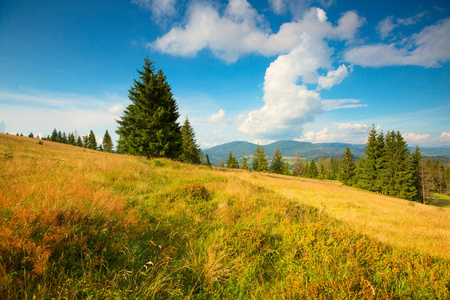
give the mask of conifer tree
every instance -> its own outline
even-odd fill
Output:
[[[354,184],[354,180],[356,165],[353,159],[353,155],[351,152],[350,148],[347,146],[343,154],[343,156],[340,160],[339,167],[339,180],[345,185],[352,185]]]
[[[313,178],[317,178],[318,174],[317,165],[316,167],[315,161],[314,159],[309,163],[308,168],[308,177]]]
[[[247,161],[245,157],[243,157],[241,164],[241,169],[248,170],[248,165]]]
[[[282,174],[284,170],[284,166],[283,157],[281,152],[279,148],[277,147],[275,151],[274,155],[272,159],[271,168],[271,172],[274,173],[278,174]]]
[[[32,132],[30,132],[30,135],[29,133],[28,138],[34,138],[34,136]]]
[[[97,143],[95,135],[92,130],[91,130],[88,137],[87,144],[87,148],[95,150],[97,149]]]
[[[380,152],[378,148],[379,148],[379,142],[377,139],[377,133],[374,125],[373,125],[368,137],[367,143],[364,149],[364,152],[366,157],[359,162],[357,172],[358,176],[357,181],[357,186],[364,189],[371,191],[377,191],[379,184],[377,184],[377,167],[378,163],[377,159]]]
[[[266,154],[263,146],[258,144],[258,145],[255,150],[252,160],[252,169],[255,171],[261,172],[265,172],[269,171]]]
[[[83,143],[81,138],[82,137],[78,136],[76,144],[76,146],[81,147],[83,147]]]
[[[102,144],[103,146],[103,150],[106,152],[112,152],[112,140],[110,135],[109,134],[108,130],[106,130],[104,135]]]
[[[76,143],[75,141],[75,137],[74,133],[70,133],[68,136],[68,144],[73,145],[77,144]]]
[[[304,174],[304,165],[302,161],[300,151],[297,151],[294,159],[293,170],[293,175],[295,176],[299,176]]]
[[[87,135],[83,136],[83,146],[84,148],[88,148],[89,142],[89,134],[85,134]]]
[[[58,133],[55,127],[54,130],[53,130],[51,135],[50,140],[55,142],[58,141]]]
[[[423,183],[424,168],[423,161],[423,157],[421,152],[418,146],[416,146],[415,151],[412,155],[411,159],[412,161],[414,172],[415,185],[417,192],[417,198],[416,198],[418,202],[424,203],[423,199],[424,199]]]
[[[161,69],[156,72],[152,62],[146,57],[142,72],[138,70],[140,76],[138,80],[134,80],[134,84],[129,91],[129,98],[132,103],[125,109],[124,114],[118,122],[119,126],[116,132],[119,136],[118,147],[120,152],[129,154],[146,156],[147,158],[154,157],[178,158],[183,151],[182,142],[181,130],[177,120],[179,118],[178,107],[172,94],[170,85],[167,82],[166,77]]]
[[[189,119],[186,117],[185,121],[181,129],[182,143],[182,152],[180,158],[181,161],[196,164],[200,164],[200,150],[195,138],[195,134],[193,129],[190,124]]]
[[[209,156],[210,155],[206,154],[206,166],[211,167],[212,166],[210,161]]]
[[[232,152],[231,150],[229,153],[229,155],[226,163],[226,167],[229,168],[236,168],[236,159],[233,157]]]

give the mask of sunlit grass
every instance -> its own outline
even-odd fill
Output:
[[[450,283],[448,252],[448,210],[420,205],[340,186],[334,182],[325,182],[272,175],[188,165],[164,159],[147,160],[143,158],[103,153],[45,141],[41,146],[36,140],[0,134],[0,153],[13,153],[0,156],[0,298],[36,299],[48,298],[65,299],[88,298],[155,299],[179,298],[186,299],[214,299],[334,298],[347,299],[376,298],[448,298]],[[408,227],[412,238],[407,236]]]

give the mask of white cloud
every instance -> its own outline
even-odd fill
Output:
[[[391,35],[392,31],[397,27],[398,27],[398,24],[394,24],[393,21],[394,16],[388,16],[383,20],[379,22],[376,29],[382,39],[384,39]]]
[[[312,121],[316,115],[322,112],[320,95],[317,91],[309,90],[305,84],[318,84],[319,78],[318,69],[332,69],[333,48],[328,46],[328,40],[341,40],[349,42],[354,39],[359,27],[363,25],[365,20],[352,11],[343,14],[335,26],[328,21],[325,12],[319,8],[312,8],[302,15],[302,19],[281,25],[278,33],[272,33],[264,18],[245,0],[231,0],[222,15],[211,4],[195,2],[190,6],[185,24],[173,28],[166,34],[155,41],[152,46],[164,53],[182,56],[194,56],[202,49],[210,49],[215,56],[230,63],[249,53],[257,53],[267,56],[280,55],[266,70],[264,85],[263,106],[259,109],[251,111],[239,129],[242,132],[253,136],[266,137],[281,135],[293,137],[305,122]],[[325,88],[329,88],[341,82],[349,74],[349,68],[344,65],[321,79],[319,84]],[[284,3],[288,4],[293,2],[272,1],[272,5],[279,7]],[[210,121],[215,121],[220,115],[210,117]]]
[[[117,104],[109,108],[108,109],[107,111],[112,114],[116,114],[122,112],[123,108],[123,105],[121,104]]]
[[[150,10],[155,18],[159,19],[166,16],[172,16],[176,14],[176,10],[175,8],[177,0],[132,0],[132,3],[139,5],[142,8]]]
[[[345,65],[341,65],[337,70],[333,71],[329,71],[325,77],[319,77],[318,80],[319,87],[325,89],[329,89],[333,86],[337,84],[340,84],[348,74],[352,71],[352,67],[351,65],[348,69]]]
[[[333,124],[338,126],[338,131],[339,131],[345,134],[350,135],[368,134],[371,128],[368,125],[364,124],[352,124],[348,122],[349,123],[335,123]]]
[[[272,9],[276,14],[280,15],[284,14],[289,11],[292,16],[296,19],[300,18],[306,10],[313,6],[319,6],[325,8],[330,7],[334,1],[332,0],[304,0],[300,1],[296,0],[269,0]]]
[[[318,132],[310,131],[309,131],[303,135],[300,139],[296,139],[299,141],[303,141],[315,143],[320,143],[331,142],[335,141],[335,137],[336,137],[334,133],[328,134],[328,128],[324,128],[323,130]]]
[[[360,100],[356,99],[327,99],[325,100],[321,100],[322,106],[325,111],[329,111],[333,110],[342,109],[352,108],[367,107],[367,104],[360,104]]]
[[[437,67],[442,63],[450,60],[450,18],[438,22],[434,25],[426,27],[420,32],[414,35],[410,38],[406,39],[406,46],[394,43],[388,44],[366,45],[356,47],[347,51],[343,56],[347,61],[357,65],[378,67],[396,65],[415,65],[427,67]]]
[[[208,122],[215,123],[219,123],[224,120],[225,116],[225,111],[223,109],[219,109],[219,111],[218,112],[211,115],[210,118],[207,119]]]
[[[397,18],[397,23],[401,25],[407,26],[416,24],[422,20],[427,14],[428,16],[428,11],[424,11],[424,12],[417,14],[411,17],[402,19],[403,18]]]
[[[207,48],[211,50],[215,56],[231,63],[236,61],[240,56],[250,53],[258,53],[266,56],[270,56],[288,53],[294,48],[303,42],[305,33],[311,36],[318,36],[325,38],[346,40],[352,38],[358,29],[365,22],[355,12],[346,12],[338,22],[338,26],[333,27],[331,23],[326,21],[326,14],[321,8],[313,8],[304,14],[301,20],[283,24],[277,33],[272,33],[263,16],[259,14],[246,0],[231,0],[222,16],[216,8],[209,4],[195,2],[189,9],[186,23],[181,26],[177,26],[148,46],[154,47],[158,51],[174,55],[191,57],[196,55],[201,50]]]
[[[410,146],[418,145],[427,146],[437,146],[450,145],[450,132],[444,132],[438,137],[434,137],[430,134],[424,134],[406,133],[402,135],[403,137],[407,142]]]

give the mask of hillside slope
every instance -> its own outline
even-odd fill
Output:
[[[44,141],[43,145],[38,145],[37,140],[0,134],[0,299],[95,298],[151,299],[183,298],[207,299],[336,298],[344,299],[379,298],[426,298],[449,299],[450,265],[448,246],[449,210],[419,205],[411,206],[405,201],[384,197],[326,182],[189,165],[163,159],[149,160],[132,156],[110,154]],[[394,230],[408,225],[415,241],[407,240],[405,230]],[[392,227],[386,234],[384,244],[376,233]],[[353,219],[367,218],[367,224],[360,224]]]

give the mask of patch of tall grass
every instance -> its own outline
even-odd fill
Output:
[[[189,165],[163,159],[148,160],[141,158],[103,153],[45,141],[41,146],[31,139],[0,134],[0,152],[14,153],[13,158],[0,160],[0,299],[67,299],[90,298],[149,299],[205,299],[338,298],[342,299],[379,298],[427,298],[448,299],[450,295],[450,260],[410,249],[384,244],[362,230],[355,230],[352,224],[335,218],[330,208],[334,194],[327,194],[326,189],[341,188],[334,184],[321,184],[318,190],[310,190],[314,182],[302,182],[240,171],[233,171]],[[349,192],[349,198],[341,197],[349,209],[369,211]],[[306,204],[305,197],[312,203],[314,196],[320,205]],[[288,190],[298,196],[293,197]]]

